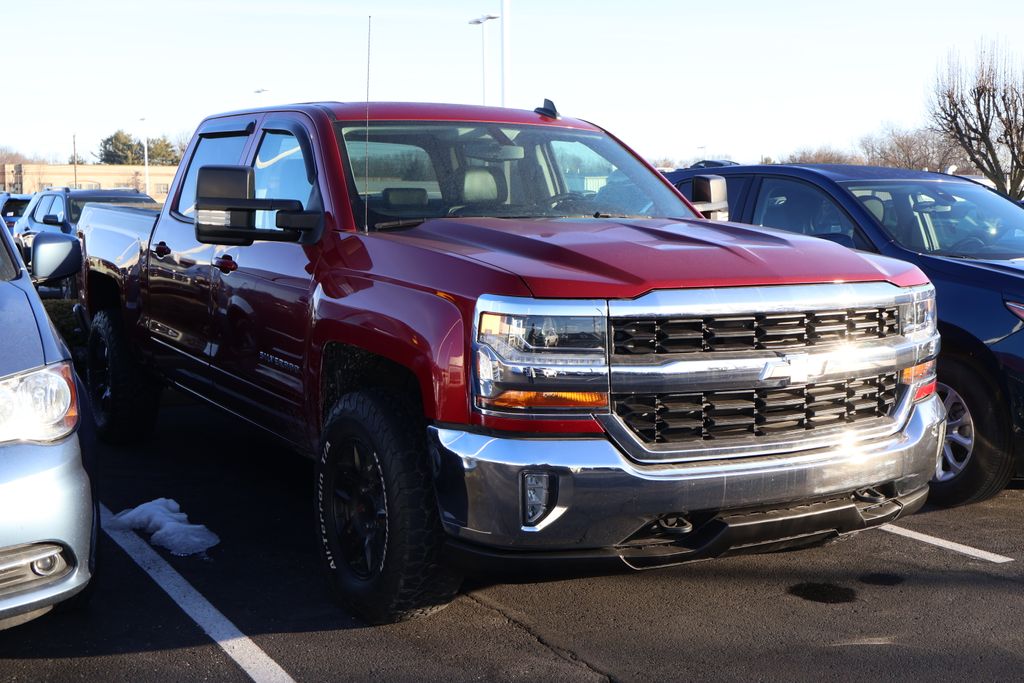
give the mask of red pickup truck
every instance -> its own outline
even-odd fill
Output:
[[[146,435],[157,411],[160,386],[170,384],[231,412],[315,459],[315,526],[329,580],[338,597],[370,623],[389,622],[439,609],[456,594],[462,571],[549,561],[607,562],[642,569],[749,549],[762,550],[815,545],[911,513],[923,503],[942,440],[944,410],[934,394],[934,360],[938,347],[932,286],[914,266],[788,233],[703,220],[661,175],[608,133],[591,123],[560,117],[549,103],[533,112],[451,105],[324,102],[233,113],[206,118],[191,141],[162,212],[90,205],[78,225],[86,256],[79,309],[90,324],[88,385],[102,436],[123,441]]]

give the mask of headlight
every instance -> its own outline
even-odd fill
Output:
[[[0,381],[0,442],[17,441],[34,441],[41,442],[57,440],[72,432],[78,423],[78,406],[73,373],[70,364],[65,362],[9,377]]]
[[[913,300],[903,305],[901,311],[901,331],[904,336],[915,338],[922,338],[934,336],[937,331],[937,325],[935,291],[932,286],[927,286],[914,292]]]
[[[604,412],[608,408],[607,323],[605,303],[598,301],[554,301],[483,297],[478,302],[474,347],[477,408],[500,412],[552,414]]]

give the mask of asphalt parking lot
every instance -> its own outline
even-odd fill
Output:
[[[108,534],[101,538],[99,571],[91,609],[77,613],[54,613],[0,634],[0,680],[246,680],[249,675],[270,680],[603,680],[1017,679],[1024,673],[1024,488],[1017,484],[987,503],[951,510],[927,509],[898,526],[966,547],[947,547],[877,529],[833,546],[806,551],[734,557],[654,571],[565,579],[524,575],[504,584],[474,577],[451,607],[425,620],[369,629],[328,601],[310,525],[311,464],[277,447],[243,424],[176,396],[165,409],[150,442],[134,448],[101,450],[100,501],[114,512],[160,497],[175,498],[193,522],[205,524],[222,538],[206,557],[175,557],[156,551],[184,580],[171,597]],[[240,632],[215,642],[177,603],[196,599],[195,592],[219,614]],[[228,655],[230,651],[251,663],[247,670]]]

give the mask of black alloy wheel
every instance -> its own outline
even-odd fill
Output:
[[[383,567],[387,548],[388,526],[388,515],[385,484],[377,456],[368,445],[354,441],[341,447],[351,455],[337,459],[334,472],[335,522],[338,541],[345,562],[356,577],[367,580],[379,574]]]

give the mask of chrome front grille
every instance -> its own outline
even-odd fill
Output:
[[[787,350],[881,339],[899,334],[899,315],[897,306],[834,310],[711,316],[664,316],[615,318],[611,320],[614,355],[629,355],[770,350]]]
[[[800,436],[821,428],[858,425],[890,416],[896,404],[899,377],[895,372],[877,375],[810,384],[772,388],[674,393],[613,394],[614,412],[639,439],[648,444],[698,445],[703,442],[719,439],[750,437],[774,438]]]

